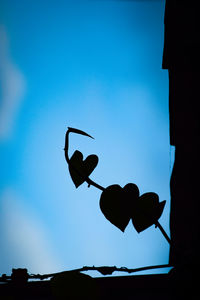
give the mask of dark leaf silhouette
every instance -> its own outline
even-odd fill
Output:
[[[98,163],[98,157],[95,155],[89,155],[84,161],[83,159],[83,155],[80,151],[76,150],[72,156],[69,161],[69,171],[72,179],[76,187],[79,187],[89,176],[93,171],[97,165]]]
[[[139,197],[138,201],[134,207],[132,214],[132,222],[135,228],[138,233],[146,229],[152,225],[157,223],[158,220],[162,214],[166,201],[159,202],[159,198],[157,194],[152,192],[151,192],[143,194]]]
[[[121,186],[117,185],[113,185],[109,186],[102,192],[100,200],[100,208],[105,217],[114,225],[120,229],[123,233],[131,218],[131,213],[133,205],[137,200],[139,196],[139,190],[137,186],[135,184],[129,183],[123,189]]]

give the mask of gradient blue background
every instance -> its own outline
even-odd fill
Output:
[[[92,187],[88,189],[85,183],[77,190],[71,181],[63,152],[65,132],[68,126],[81,129],[94,136],[95,140],[75,135],[71,137],[70,155],[77,148],[86,156],[93,153],[99,155],[99,164],[93,173],[91,178],[105,187],[112,184],[124,185],[129,182],[134,182],[139,186],[141,193],[152,191],[157,192],[162,200],[167,200],[166,207],[160,221],[169,235],[169,210],[170,206],[169,183],[172,162],[168,130],[168,81],[167,72],[161,69],[163,44],[164,14],[164,1],[107,1],[1,0],[0,19],[0,76],[1,81],[0,100],[0,274],[5,273],[10,274],[12,267],[26,267],[30,273],[42,273],[55,272],[90,265],[113,265],[133,268],[142,266],[168,263],[169,246],[159,230],[152,227],[138,235],[130,222],[124,234],[105,219],[99,208],[100,191]]]

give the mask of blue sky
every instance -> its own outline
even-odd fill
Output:
[[[48,1],[2,0],[1,4],[0,25],[0,89],[0,163],[1,167],[0,200],[0,273],[10,274],[12,267],[26,267],[31,272],[43,273],[60,271],[90,265],[109,265],[124,266],[132,268],[141,266],[168,263],[168,244],[159,231],[152,226],[144,232],[137,234],[130,222],[124,234],[105,219],[99,208],[100,191],[92,187],[88,189],[85,183],[77,190],[71,181],[63,152],[65,132],[68,126],[81,129],[94,136],[95,140],[79,136],[72,136],[70,146],[70,154],[77,148],[86,156],[93,153],[99,156],[99,163],[91,178],[105,187],[112,184],[119,184],[123,186],[129,182],[134,182],[139,186],[141,193],[153,191],[159,194],[161,200],[168,200],[160,222],[169,234],[169,210],[170,204],[169,183],[172,161],[172,151],[169,146],[168,121],[168,81],[167,72],[161,69],[163,42],[164,1]]]

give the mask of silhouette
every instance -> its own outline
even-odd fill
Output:
[[[74,128],[68,127],[68,129],[65,136],[65,149],[64,147],[65,154],[65,158],[68,164],[69,170],[72,180],[77,188],[78,187],[84,182],[88,182],[88,186],[92,185],[101,190],[105,190],[104,188],[93,181],[89,178],[89,176],[93,171],[97,165],[98,163],[98,158],[96,155],[92,155],[88,156],[83,162],[83,155],[80,151],[76,150],[72,156],[70,160],[68,155],[69,141],[69,134],[72,133],[80,134],[89,137],[93,139],[94,138],[83,131]]]
[[[94,278],[90,277],[89,275],[83,274],[79,272],[63,272],[63,273],[55,275],[51,280],[51,288],[53,296],[57,299],[76,299],[74,300],[83,299],[87,300],[92,299],[97,299],[98,293],[97,287]]]
[[[199,241],[200,233],[200,218],[199,211],[200,207],[199,190],[200,145],[199,141],[200,117],[199,92],[200,43],[200,35],[199,31],[200,25],[198,1],[190,1],[166,0],[165,13],[165,35],[163,57],[163,68],[168,69],[169,77],[169,106],[170,128],[170,144],[175,146],[175,160],[170,183],[171,197],[170,227],[172,244],[170,250],[169,262],[173,265],[179,274],[191,274],[200,264],[200,260],[199,256],[200,250],[200,245]]]
[[[148,276],[136,276],[125,278],[121,277],[109,278],[105,281],[101,278],[94,279],[80,272],[91,270],[95,270],[104,275],[109,275],[116,271],[121,271],[129,273],[168,266],[153,266],[134,269],[111,267],[85,267],[75,270],[51,274],[39,275],[29,275],[26,269],[13,269],[11,277],[4,274],[0,277],[0,282],[7,283],[0,285],[0,295],[7,299],[39,299],[44,295],[46,299],[64,298],[77,299],[94,299],[99,296],[99,299],[122,299],[126,298],[143,299],[180,299],[183,295],[191,299],[191,294],[185,292],[185,288],[192,288],[192,293],[195,293],[194,286],[188,281],[191,274],[195,277],[198,272],[200,247],[199,238],[200,221],[199,214],[199,193],[198,189],[200,160],[199,155],[199,114],[199,76],[198,72],[200,47],[199,38],[199,24],[197,1],[166,0],[165,23],[165,41],[163,55],[163,68],[169,70],[169,101],[170,123],[170,144],[175,146],[175,160],[170,184],[171,194],[170,226],[172,243],[162,227],[158,221],[164,209],[165,201],[160,202],[157,193],[146,193],[140,196],[138,187],[132,183],[127,184],[123,188],[116,184],[105,188],[88,178],[98,164],[98,157],[90,154],[84,161],[82,152],[76,150],[69,160],[68,153],[68,139],[70,131],[93,138],[82,131],[70,127],[66,134],[65,147],[65,155],[71,177],[76,187],[85,182],[101,190],[100,208],[105,217],[114,225],[124,232],[130,220],[138,233],[155,224],[158,227],[171,245],[170,250],[170,263],[175,267],[172,273],[178,278],[185,279],[186,286],[175,281],[183,294],[176,296],[169,283],[167,274]],[[49,282],[28,282],[29,279],[46,279],[51,278]]]
[[[100,208],[105,217],[114,225],[120,229],[123,233],[131,218],[131,212],[133,211],[135,202],[137,202],[137,201],[139,197],[139,191],[138,187],[134,184],[128,184],[123,188],[119,185],[115,184],[115,185],[108,186],[102,193],[100,199]]]
[[[76,150],[72,156],[70,160],[69,169],[70,174],[73,181],[76,187],[79,187],[85,180],[93,171],[97,165],[98,163],[98,157],[95,155],[89,155],[84,161],[83,159],[83,155],[80,151]],[[72,165],[75,166],[75,169],[79,169],[79,173],[76,172],[72,166],[71,168]],[[85,175],[80,175],[83,174]]]
[[[97,165],[98,163],[98,157],[95,155],[89,155],[83,162],[83,155],[80,151],[76,150],[70,159],[68,154],[69,144],[69,134],[74,133],[84,135],[93,138],[83,131],[75,128],[68,127],[65,137],[65,157],[68,164],[69,172],[73,182],[77,188],[84,182],[88,182],[88,188],[91,185],[103,191],[100,198],[100,208],[106,219],[123,232],[124,232],[130,220],[138,233],[153,225],[159,228],[161,232],[168,242],[171,243],[171,241],[163,228],[158,221],[162,214],[166,201],[159,202],[159,196],[155,193],[149,192],[140,196],[139,189],[135,183],[129,183],[122,188],[120,185],[115,184],[105,188],[90,179],[89,176]]]
[[[29,276],[27,270],[28,269],[21,269],[23,268],[15,269],[13,267],[11,277],[13,283],[17,285],[18,284],[25,284],[28,280]]]
[[[167,278],[167,274],[151,275],[118,276],[113,277],[93,278],[79,272],[91,271],[93,270],[98,272],[103,275],[110,275],[114,272],[118,271],[127,273],[131,273],[151,269],[166,267],[165,265],[161,266],[155,266],[138,268],[136,269],[118,268],[114,266],[109,267],[105,266],[99,267],[85,267],[78,269],[61,272],[57,273],[40,275],[28,274],[26,268],[24,272],[20,269],[12,270],[15,275],[0,277],[0,299],[22,299],[26,300],[45,299],[72,299],[76,300],[83,299],[109,299],[107,300],[116,299],[141,299],[139,300],[148,299],[172,299],[173,287],[170,286]],[[14,278],[15,276],[20,277],[20,280],[16,282]],[[31,281],[26,282],[27,278]],[[34,281],[38,279],[41,281]]]
[[[137,186],[133,183],[129,183],[122,188],[118,185],[112,185],[106,188],[102,193],[100,200],[100,208],[104,215],[111,223],[119,228],[123,233],[131,218],[134,227],[138,233],[139,233],[156,223],[162,214],[166,200],[159,203],[159,196],[155,193],[145,193],[139,197],[139,190]]]

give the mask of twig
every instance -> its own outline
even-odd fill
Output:
[[[105,190],[105,188],[93,181],[88,177],[87,177],[85,181],[88,183],[88,187],[90,187],[90,185],[92,185],[97,188],[103,191]]]
[[[171,240],[167,234],[164,229],[158,221],[155,223],[156,228],[157,226],[161,232],[170,245],[172,244]]]
[[[87,266],[85,266],[81,268],[60,272],[48,274],[40,275],[42,274],[28,274],[28,279],[38,279],[42,280],[47,279],[53,277],[57,275],[60,275],[68,273],[76,273],[90,271],[97,271],[103,275],[110,275],[114,272],[125,272],[130,274],[132,273],[144,271],[149,270],[164,268],[172,267],[172,265],[166,264],[162,265],[147,266],[138,268],[131,269],[124,267],[117,268],[116,266],[103,266],[99,267],[91,266],[93,267]],[[0,282],[10,282],[12,279],[12,277],[4,274],[0,277]]]
[[[167,264],[163,265],[160,265],[148,266],[137,268],[130,269],[125,267],[122,267],[118,268],[115,266],[103,266],[99,267],[91,266],[93,267],[88,266],[84,266],[84,267],[72,270],[65,271],[56,273],[40,275],[41,274],[33,275],[29,275],[29,278],[32,279],[39,279],[41,280],[46,279],[50,277],[53,277],[57,275],[65,274],[66,272],[68,273],[92,271],[97,271],[103,275],[110,275],[114,272],[125,272],[130,274],[133,273],[138,272],[155,269],[165,268],[172,267],[171,265]]]

